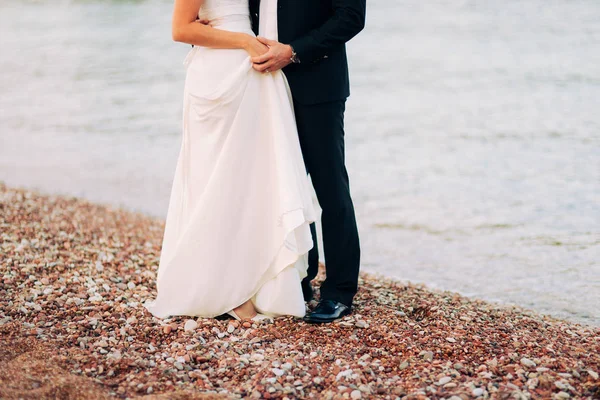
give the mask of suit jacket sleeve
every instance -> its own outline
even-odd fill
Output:
[[[349,41],[364,28],[366,12],[366,0],[333,0],[333,7],[334,13],[323,25],[309,32],[305,35],[289,43],[293,47],[299,58],[301,63],[307,63],[315,61],[323,57],[334,48]]]

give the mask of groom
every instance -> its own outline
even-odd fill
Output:
[[[314,310],[306,314],[304,321],[319,323],[333,321],[350,313],[354,296],[358,289],[360,250],[358,233],[345,163],[344,140],[344,120],[345,102],[349,94],[349,77],[345,43],[363,29],[365,22],[366,0],[277,0],[278,41],[258,37],[260,41],[269,46],[269,51],[263,55],[252,59],[255,69],[262,72],[272,72],[282,68],[289,83],[293,99],[300,143],[307,171],[310,175],[319,203],[323,211],[321,218],[326,265],[326,278],[320,289],[320,301]],[[301,282],[305,300],[310,301],[313,296],[310,282],[318,273],[318,253],[315,226],[313,222],[311,229],[314,245],[309,254],[308,276]],[[254,33],[258,35],[260,0],[250,0],[250,11]]]

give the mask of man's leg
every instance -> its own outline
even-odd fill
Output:
[[[321,219],[326,266],[326,279],[320,287],[321,298],[339,301],[350,307],[357,291],[360,261],[360,247],[354,209],[350,194],[348,174],[345,165],[344,136],[344,122],[345,100],[313,105],[294,104],[300,142],[306,166],[311,178],[320,205],[323,211]]]
[[[309,282],[315,278],[318,273],[319,256],[318,249],[318,244],[317,240],[316,227],[315,223],[311,223],[310,226],[311,233],[314,245],[312,249],[308,252],[308,265],[307,276],[303,280]]]

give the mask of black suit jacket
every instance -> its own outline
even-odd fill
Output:
[[[283,69],[290,85],[292,95],[299,104],[314,104],[344,99],[350,95],[348,68],[345,43],[364,28],[366,12],[366,0],[278,0],[278,42],[292,45],[300,60],[300,64],[291,64]],[[253,31],[258,35],[260,0],[249,0]]]

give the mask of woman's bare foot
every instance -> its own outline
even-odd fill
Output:
[[[250,319],[256,316],[257,312],[251,300],[250,299],[243,304],[233,309],[238,316],[243,319]]]

